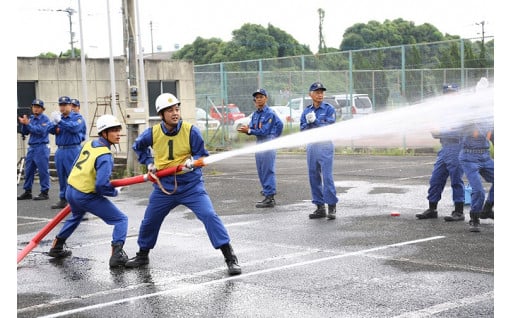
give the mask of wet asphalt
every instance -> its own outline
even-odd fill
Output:
[[[61,261],[47,256],[52,241],[62,224],[57,225],[17,266],[17,317],[494,317],[494,220],[482,220],[481,233],[469,233],[468,218],[469,206],[465,206],[466,222],[445,222],[442,217],[452,212],[451,191],[448,183],[438,208],[438,219],[417,220],[415,214],[427,209],[426,193],[435,155],[407,156],[337,155],[335,161],[335,179],[339,201],[336,220],[319,219],[311,221],[308,216],[315,208],[311,201],[305,153],[279,153],[277,161],[278,190],[275,208],[259,209],[254,206],[262,198],[253,155],[243,155],[216,162],[204,168],[205,183],[216,210],[227,227],[242,270],[240,276],[228,276],[221,252],[212,248],[202,224],[191,211],[181,206],[170,213],[163,223],[155,249],[150,252],[150,265],[140,269],[109,268],[111,227],[92,215],[84,220],[67,242],[74,255]],[[58,182],[53,180],[49,201],[17,201],[17,247],[19,252],[59,212],[49,207],[58,200]],[[118,197],[111,199],[129,216],[129,230],[125,250],[131,258],[137,250],[137,234],[152,185],[148,182],[126,187]],[[38,194],[39,186],[36,182],[33,193]],[[21,181],[17,194],[22,193]]]

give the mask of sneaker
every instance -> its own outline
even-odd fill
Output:
[[[309,218],[312,219],[322,218],[326,217],[326,213],[325,206],[324,204],[319,204],[318,206],[317,204],[317,209],[311,214],[309,214]]]
[[[17,197],[17,200],[23,200],[32,199],[32,193],[28,191],[25,191],[24,193]]]
[[[438,217],[438,213],[437,210],[429,209],[428,209],[424,211],[424,212],[416,214],[416,217],[419,219],[425,219],[436,218]]]
[[[60,199],[60,201],[50,207],[53,209],[61,209],[65,208],[68,203],[65,199]]]
[[[336,218],[336,205],[328,205],[328,210],[327,219],[332,220]]]
[[[446,216],[445,215],[444,220],[449,222],[450,221],[464,221],[465,219],[465,218],[464,214],[459,212],[453,211],[452,212],[451,216]]]
[[[48,193],[44,192],[42,192],[37,196],[32,199],[35,200],[48,200],[49,198]]]

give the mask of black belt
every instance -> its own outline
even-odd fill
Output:
[[[481,148],[479,149],[463,149],[464,154],[465,153],[478,154],[483,154],[489,151],[489,149],[487,148]]]
[[[75,144],[77,145],[59,145],[58,148],[61,149],[65,149],[74,148],[79,146],[79,144]]]

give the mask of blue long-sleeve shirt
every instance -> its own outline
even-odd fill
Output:
[[[334,107],[328,103],[322,102],[318,108],[316,108],[312,105],[307,106],[304,110],[301,116],[300,123],[300,129],[301,131],[305,130],[324,126],[332,124],[336,122],[336,112]],[[311,112],[315,113],[316,118],[315,122],[311,123],[307,123],[306,115]]]
[[[30,121],[29,124],[21,126],[21,133],[24,135],[29,135],[29,139],[28,143],[30,145],[49,144],[49,132],[53,125],[49,119],[45,114],[41,114],[37,116],[33,115],[32,114],[29,118]]]
[[[264,107],[253,112],[249,126],[250,131],[249,135],[255,135],[258,143],[273,139],[278,137],[277,129],[278,125],[277,121],[281,121],[280,119],[268,105],[264,105]]]
[[[50,129],[50,133],[55,135],[55,141],[57,146],[61,146],[80,145],[83,140],[82,132],[86,131],[85,126],[85,121],[82,115],[78,113],[74,112],[70,112],[69,116],[62,116],[61,121]]]

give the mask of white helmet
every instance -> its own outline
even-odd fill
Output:
[[[114,116],[109,114],[106,114],[99,117],[97,123],[97,130],[98,134],[107,129],[113,127],[122,126],[121,122]]]
[[[177,98],[177,97],[170,93],[163,93],[157,97],[155,104],[157,113],[164,109],[171,107],[175,105],[180,105],[180,101]]]

